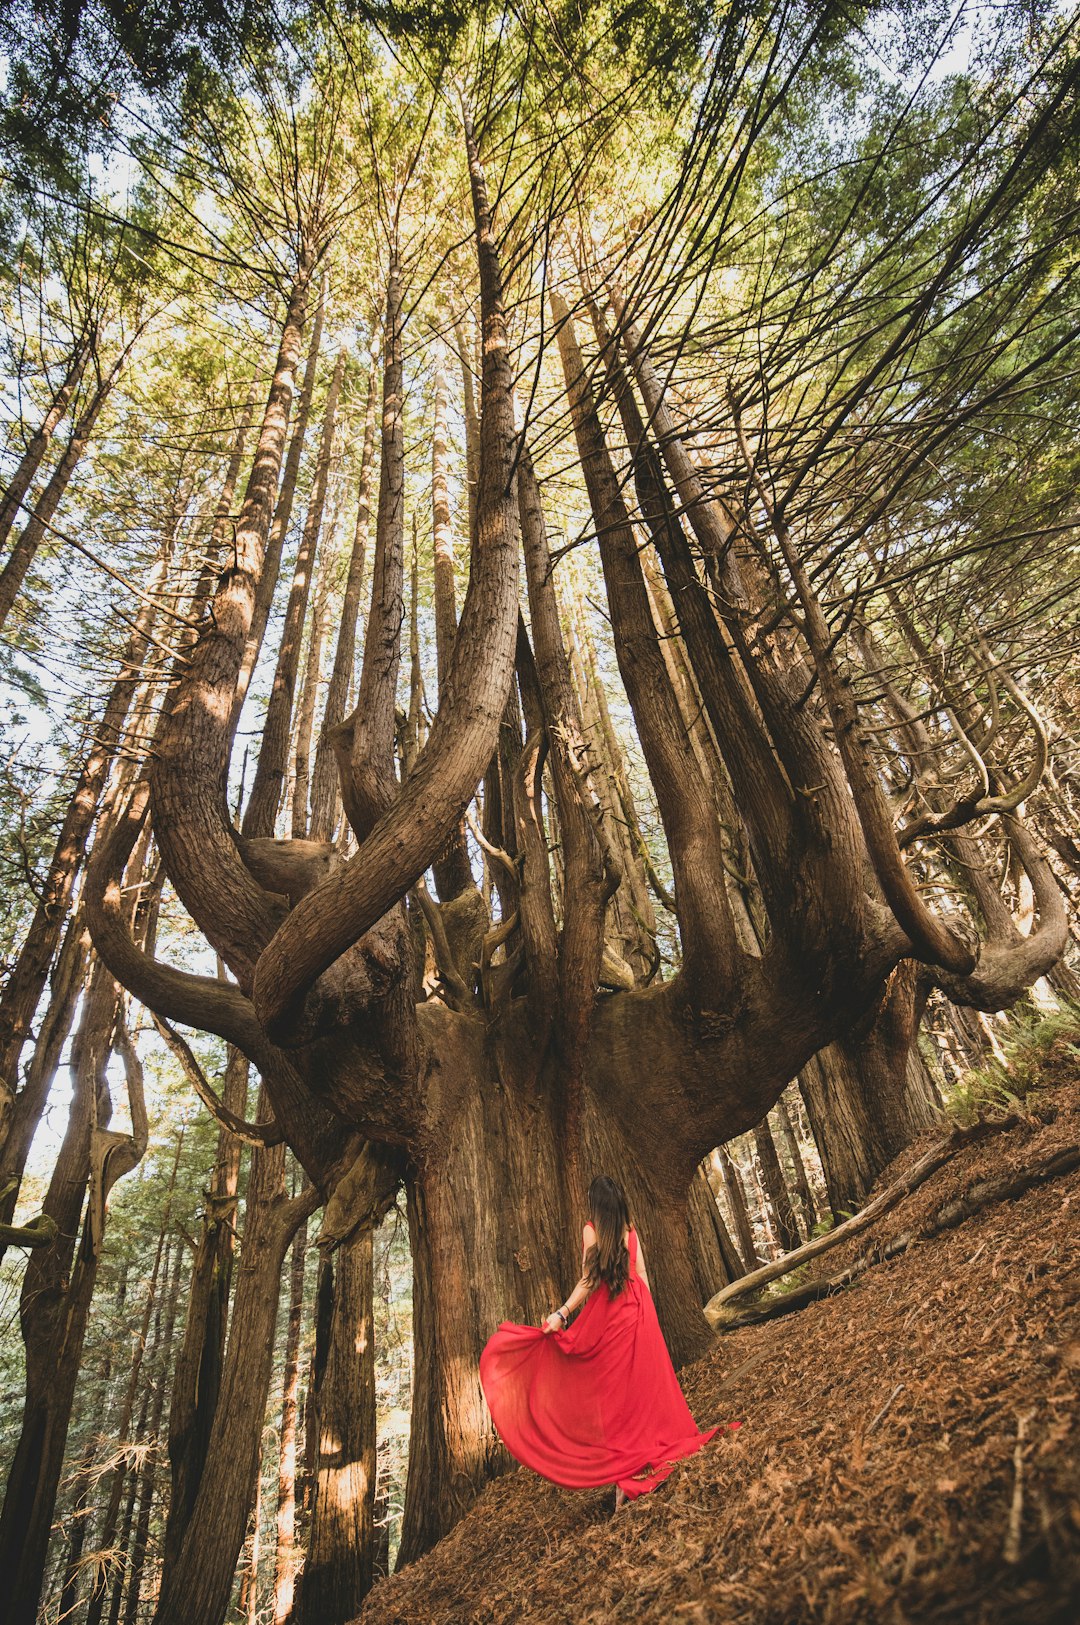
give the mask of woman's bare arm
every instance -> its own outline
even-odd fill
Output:
[[[651,1296],[651,1288],[645,1264],[641,1243],[640,1234],[637,1235],[637,1254],[635,1267],[638,1277],[649,1290]]]
[[[580,1308],[591,1294],[593,1287],[584,1271],[585,1260],[591,1247],[596,1243],[595,1231],[591,1223],[587,1223],[583,1230],[582,1263],[582,1275],[572,1292],[563,1305],[563,1312],[568,1318]],[[553,1312],[544,1323],[544,1330],[553,1331],[561,1328],[562,1321],[558,1314]]]

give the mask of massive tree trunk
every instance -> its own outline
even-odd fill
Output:
[[[365,1223],[334,1252],[321,1256],[316,1293],[316,1338],[311,1419],[316,1435],[312,1515],[295,1625],[344,1625],[355,1616],[374,1579],[374,1504],[376,1473],[376,1409],[372,1298],[372,1228]]]
[[[921,1073],[912,1075],[911,1060],[928,986],[914,964],[909,961],[895,970],[879,999],[860,1024],[815,1055],[799,1073],[802,1092],[820,1154],[830,1206],[837,1218],[858,1208],[881,1171],[916,1135],[936,1121],[940,1108]]]

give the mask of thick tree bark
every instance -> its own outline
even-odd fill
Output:
[[[372,1300],[372,1231],[369,1223],[361,1227],[334,1252],[321,1256],[317,1286],[313,1422],[316,1434],[312,1517],[295,1625],[346,1625],[356,1614],[374,1579],[374,1502],[376,1471],[376,1408]]]
[[[908,961],[895,971],[875,1007],[856,1028],[821,1051],[800,1071],[801,1086],[822,1163],[830,1207],[837,1218],[858,1208],[881,1171],[917,1134],[934,1123],[940,1111],[923,1078],[910,1076],[909,1061],[926,999],[926,985],[917,966]]]
[[[93,335],[81,337],[72,353],[66,374],[38,428],[30,438],[17,467],[6,487],[0,510],[0,548],[4,547],[52,437],[66,413],[83,374],[92,350]]]

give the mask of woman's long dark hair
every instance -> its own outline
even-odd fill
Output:
[[[591,1288],[602,1280],[606,1283],[613,1298],[626,1286],[629,1276],[629,1256],[623,1233],[629,1229],[629,1213],[625,1194],[617,1182],[605,1175],[598,1175],[591,1183],[588,1194],[590,1216],[596,1232],[596,1241],[586,1254],[584,1271]]]

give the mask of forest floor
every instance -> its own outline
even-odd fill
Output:
[[[866,1271],[852,1286],[788,1316],[718,1336],[711,1351],[679,1374],[699,1426],[737,1417],[746,1425],[685,1461],[663,1487],[612,1515],[612,1491],[566,1492],[521,1469],[492,1484],[457,1528],[427,1556],[374,1589],[360,1617],[364,1625],[484,1625],[488,1622],[674,1622],[753,1625],[962,1622],[980,1625],[1074,1625],[1080,1618],[1080,1172],[1072,1172],[987,1208],[950,1230]],[[1021,1172],[1058,1149],[1080,1143],[1080,1051],[1063,1041],[1050,1052],[1021,1124],[968,1147],[865,1234],[837,1246],[815,1266],[829,1274],[877,1244],[911,1230],[983,1179]],[[878,1186],[901,1174],[939,1136],[930,1133],[898,1159]]]

